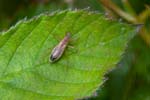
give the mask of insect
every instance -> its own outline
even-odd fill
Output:
[[[49,57],[50,62],[55,62],[56,61],[61,57],[64,52],[64,51],[66,48],[69,42],[70,38],[70,33],[67,33],[65,37],[60,41],[58,45],[55,46],[51,53],[50,58]]]

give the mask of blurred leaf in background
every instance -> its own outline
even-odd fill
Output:
[[[18,21],[24,18],[31,18],[32,16],[39,15],[39,14],[47,11],[51,12],[59,9],[66,9],[66,5],[65,3],[61,1],[49,0],[12,0],[14,1],[6,0],[0,0],[0,13],[1,11],[0,19],[1,17],[0,24],[1,22],[0,26],[0,30],[4,30],[9,29],[7,28],[13,25]]]
[[[13,25],[18,21],[24,18],[30,18],[34,16],[38,15],[44,12],[48,12],[48,13],[59,10],[70,9],[85,9],[89,8],[93,10],[102,11],[102,7],[99,5],[99,1],[95,0],[82,0],[82,4],[80,0],[12,0],[14,1],[6,0],[0,0],[0,31],[5,30],[6,30],[11,26]]]

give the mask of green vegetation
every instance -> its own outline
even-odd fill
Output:
[[[150,35],[149,27],[150,13],[149,0],[145,0],[141,1],[137,0],[130,1],[126,0],[83,0],[82,2],[79,0],[43,0],[39,1],[33,0],[29,1],[23,0],[18,1],[18,0],[11,1],[7,0],[0,0],[0,45],[0,99],[5,100],[73,100],[81,98],[84,100],[150,100],[150,61]],[[61,58],[61,59],[54,63],[49,63],[49,57],[52,50],[64,37],[67,32],[71,32],[71,39],[67,48]],[[65,10],[69,8],[73,10]]]

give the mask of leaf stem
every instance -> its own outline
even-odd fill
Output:
[[[133,9],[131,5],[128,0],[122,0],[123,4],[125,10],[133,16],[136,17],[137,16],[135,11]]]
[[[136,22],[138,22],[136,18],[127,13],[123,11],[116,5],[112,2],[110,1],[112,0],[100,0],[101,3],[108,8],[113,11],[120,16],[128,21],[133,23],[136,24],[138,23]]]
[[[110,0],[99,0],[104,6],[105,7],[116,13],[118,15],[126,20],[131,23],[134,24],[144,23],[144,21],[147,16],[148,14],[149,16],[149,11],[150,7],[148,6],[146,6],[147,9],[138,16],[136,15],[134,16],[133,14],[131,15],[127,13],[122,10]],[[149,47],[150,45],[150,36],[148,32],[146,32],[146,28],[144,27],[140,29],[139,34],[141,37],[145,42]],[[130,11],[132,8],[129,3],[128,0],[121,0],[126,3],[126,7],[127,5],[129,9],[130,7]]]

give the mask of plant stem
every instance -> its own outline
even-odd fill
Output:
[[[120,16],[128,21],[132,23],[137,24],[137,22],[138,22],[136,18],[123,11],[117,6],[112,2],[109,0],[100,0],[101,3],[108,8],[113,11]]]
[[[150,7],[148,6],[145,7],[149,10],[145,11],[138,16],[134,15],[136,16],[133,16],[127,13],[122,10],[110,0],[99,0],[104,6],[115,13],[129,22],[133,24],[145,23],[143,21],[145,20],[141,18],[145,18],[149,12]],[[150,45],[150,34],[147,32],[146,31],[145,27],[144,27],[140,29],[139,34],[141,37],[145,42],[149,47]],[[127,2],[125,3],[128,3],[127,0],[122,0],[125,1]],[[126,4],[129,6],[131,5]]]
[[[136,17],[137,16],[135,11],[133,9],[128,0],[122,0],[123,4],[125,10],[133,16]]]

